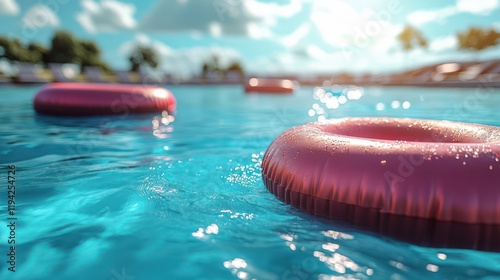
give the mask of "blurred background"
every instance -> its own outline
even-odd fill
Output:
[[[16,274],[0,268],[0,279],[159,279],[216,279],[500,279],[500,253],[416,246],[346,224],[317,219],[280,202],[263,186],[261,162],[268,145],[285,130],[303,123],[350,117],[380,117],[446,120],[500,126],[500,0],[349,0],[138,0],[0,0],[0,156],[3,166],[16,165],[19,171],[18,184],[19,229]],[[34,97],[44,84],[51,81],[144,84],[158,84],[175,94],[178,111],[134,115],[131,111],[147,99],[125,95],[97,108],[81,105],[92,114],[107,105],[116,116],[74,117],[37,114]],[[499,231],[499,224],[474,224],[465,230],[465,224],[446,223],[441,227],[436,220],[419,222],[415,226],[415,238],[429,246],[431,239],[450,247],[452,238],[437,234],[440,229],[450,229],[461,241],[470,238],[473,249],[495,243],[493,230]],[[480,179],[471,189],[492,186],[481,177],[488,172],[499,178],[500,162],[492,162],[487,171],[476,169],[477,152],[468,147],[457,152],[458,167],[441,175],[450,177],[454,170]],[[404,164],[401,155],[396,181],[409,179],[411,186],[426,169]],[[68,90],[48,101],[49,109],[73,111]],[[7,247],[8,231],[0,231],[0,248],[4,267],[11,247]],[[262,88],[260,93],[283,88],[294,94],[245,94],[248,85]],[[0,219],[7,221],[7,199],[0,208]],[[95,96],[89,89],[76,99],[86,101],[85,93]],[[0,192],[7,196],[7,184],[0,184]],[[361,185],[370,184],[359,170]],[[479,205],[476,195],[466,205]],[[340,145],[325,143],[328,151]],[[388,168],[399,164],[380,161]],[[112,95],[102,97],[103,103],[112,100]],[[124,104],[116,113],[116,101]],[[437,155],[432,148],[424,156]],[[425,89],[411,86],[447,87]],[[494,160],[483,156],[483,148],[480,160]]]
[[[303,82],[324,80],[333,77],[342,82],[397,82],[404,78],[406,82],[437,82],[448,79],[460,81],[474,79],[483,74],[499,75],[500,65],[497,60],[500,56],[500,3],[496,0],[476,1],[472,0],[416,1],[409,2],[396,0],[357,1],[321,0],[244,0],[164,0],[148,1],[108,0],[50,0],[34,1],[0,0],[0,76],[2,80],[22,83],[52,81],[79,80],[108,82],[144,82],[145,72],[149,80],[161,82],[179,82],[238,81],[245,75],[256,76],[287,76]]]

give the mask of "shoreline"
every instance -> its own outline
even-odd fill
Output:
[[[435,88],[474,88],[478,87],[489,88],[500,88],[500,79],[490,80],[481,77],[477,79],[464,81],[456,80],[430,81],[424,81],[420,82],[409,79],[400,80],[396,79],[391,81],[390,77],[382,78],[375,81],[371,80],[355,79],[326,79],[302,80],[296,77],[286,77],[264,77],[272,79],[287,79],[298,82],[301,86],[310,86],[327,87],[335,85],[377,86],[390,87],[412,87]],[[134,82],[136,83],[123,83],[111,81],[102,84],[120,84],[143,85],[154,85],[167,86],[174,85],[213,86],[236,85],[243,85],[249,79],[235,80],[224,80],[210,81],[195,79],[190,80],[185,80],[164,82],[146,83]],[[35,81],[26,81],[20,82],[8,77],[0,77],[0,86],[25,86],[42,85],[50,83],[56,83],[60,81],[43,80]],[[68,81],[65,83],[93,83],[90,81],[85,81],[78,80],[74,81]]]

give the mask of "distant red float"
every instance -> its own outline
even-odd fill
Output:
[[[351,118],[334,120],[322,123],[312,123],[292,128],[275,139],[265,153],[262,163],[263,180],[269,190],[283,201],[308,212],[324,217],[343,220],[374,231],[411,242],[429,246],[469,248],[484,250],[500,251],[500,128],[476,124],[429,120],[377,118]]]
[[[290,94],[294,92],[295,88],[295,83],[292,81],[287,79],[251,78],[245,85],[245,92],[250,93],[262,93],[285,94]]]
[[[41,114],[60,116],[83,116],[114,115],[162,112],[162,111],[173,112],[176,107],[176,100],[173,94],[169,91],[161,87],[141,85],[105,84],[79,83],[52,83],[41,88],[34,98],[34,109]]]

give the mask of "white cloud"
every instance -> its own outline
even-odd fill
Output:
[[[410,23],[418,26],[426,23],[444,20],[450,16],[455,15],[459,11],[455,6],[445,7],[440,9],[432,10],[421,10],[410,13],[407,18]]]
[[[325,42],[349,55],[354,51],[355,53],[369,49],[374,49],[385,52],[389,49],[394,47],[396,35],[402,30],[402,24],[393,24],[389,21],[395,13],[394,9],[388,8],[375,13],[371,10],[367,9],[360,11],[356,9],[347,2],[338,0],[317,0],[312,3],[312,10],[310,16],[311,21]]]
[[[77,14],[76,19],[85,30],[90,33],[105,32],[112,32],[120,30],[129,30],[135,28],[137,24],[134,18],[135,8],[134,4],[128,4],[113,0],[104,0],[100,2],[92,0],[82,0],[81,4],[84,10]]]
[[[213,23],[209,24],[209,31],[212,36],[216,37],[220,37],[222,34],[222,28],[220,24],[216,22],[211,22]]]
[[[160,0],[156,5],[143,19],[140,24],[140,29],[144,31],[173,32],[191,32],[195,31],[215,35],[220,35],[224,34],[249,36],[253,38],[266,38],[272,36],[271,27],[275,25],[278,19],[290,17],[301,11],[303,0],[292,0],[287,4],[280,4],[263,2],[256,0],[248,0],[244,1],[234,0],[219,0],[205,1],[185,0],[181,1],[175,0]],[[217,27],[214,33],[214,23]]]
[[[215,54],[219,59],[219,63],[222,65],[227,65],[234,60],[238,60],[241,61],[241,55],[236,49],[216,46],[205,46],[176,49],[172,48],[166,44],[157,40],[153,40],[144,34],[138,34],[133,40],[126,42],[119,48],[118,53],[123,57],[127,58],[137,44],[145,46],[153,47],[159,54],[161,61],[160,67],[164,70],[168,71],[177,75],[188,76],[193,74],[197,75],[200,74],[203,63],[210,60]]]
[[[340,50],[321,48],[314,44],[304,44],[283,50],[283,51],[266,54],[252,58],[250,63],[245,64],[247,72],[253,74],[297,74],[306,76],[321,73],[337,73],[346,72],[355,74],[368,73],[382,73],[399,72],[433,64],[454,61],[470,61],[470,52],[459,51],[453,45],[452,38],[440,38],[430,42],[429,48],[425,49],[418,48],[405,53],[391,47],[387,50],[387,45],[380,43],[380,47],[375,48]],[[497,57],[500,50],[499,46],[482,51],[480,55],[481,59],[493,59]],[[197,50],[207,52],[206,48]]]
[[[500,21],[496,21],[498,22],[493,22],[492,25],[494,29],[498,32],[500,32]]]
[[[491,12],[499,7],[499,1],[497,0],[480,0],[482,1],[474,0],[458,0],[456,5],[458,10],[463,12],[467,12],[480,15],[487,15],[491,13]]]
[[[282,5],[274,3],[262,2],[255,0],[248,0],[243,2],[244,8],[252,15],[256,17],[263,17],[268,18],[283,17],[287,18],[292,16],[298,13],[302,8],[302,1],[298,0],[293,0],[288,4]]]
[[[166,45],[158,41],[153,41],[145,34],[140,33],[135,36],[133,40],[125,42],[121,46],[118,51],[119,54],[125,57],[129,56],[136,46],[145,46],[152,47],[158,52],[160,56],[164,56],[169,55],[173,53],[173,49]]]
[[[370,40],[371,40],[371,44],[368,48],[377,54],[382,54],[382,53],[386,54],[394,51],[398,49],[400,43],[396,38],[401,32],[405,27],[401,24],[392,24],[388,22],[384,22],[380,21],[381,22],[377,22],[381,27],[382,25],[384,30],[373,36],[369,36],[369,34],[365,33]]]
[[[410,13],[407,17],[409,22],[415,25],[420,25],[445,19],[451,16],[455,15],[459,13],[468,13],[478,15],[487,15],[500,7],[500,4],[498,0],[485,0],[481,1],[473,0],[457,0],[456,4],[451,6],[447,6],[439,9],[431,10],[421,10]]]
[[[312,22],[322,36],[325,41],[332,45],[340,47],[353,41],[353,37],[356,29],[358,29],[367,20],[367,16],[360,13],[349,4],[346,2],[338,0],[321,0],[313,2],[312,10],[310,16]]]
[[[328,52],[318,46],[314,44],[307,45],[303,45],[292,48],[289,52],[283,56],[287,56],[291,55],[296,60],[300,62],[309,61],[313,61],[317,62],[322,63],[326,62],[333,58],[337,59],[341,58],[336,55],[341,53],[336,51],[334,52]]]
[[[286,47],[292,47],[296,45],[302,39],[309,34],[311,27],[311,26],[308,22],[304,22],[294,31],[290,34],[279,39],[280,42]]]
[[[0,0],[0,14],[15,15],[17,15],[19,12],[19,7],[16,1],[14,0]]]
[[[438,38],[434,40],[429,43],[429,50],[433,52],[439,52],[452,50],[457,49],[458,43],[456,36],[452,35],[449,35],[449,36]]]
[[[255,60],[249,66],[251,71],[259,73],[265,70],[268,74],[279,73],[284,71],[302,74],[324,72],[328,73],[337,72],[348,72],[357,74],[367,72],[377,73],[392,72],[397,72],[437,63],[451,61],[470,61],[470,53],[457,50],[457,42],[454,36],[438,38],[430,42],[427,49],[418,48],[407,52],[401,52],[398,43],[393,37],[404,27],[400,25],[391,25],[390,29],[371,43],[369,47],[359,48],[355,45],[339,50],[335,48],[329,49],[323,49],[313,44],[296,46],[279,53],[275,53]],[[500,46],[481,51],[481,59],[494,58],[496,53],[500,50]]]
[[[25,13],[22,19],[22,25],[33,28],[54,27],[59,26],[59,19],[53,10],[47,6],[42,4],[35,4]]]
[[[252,61],[252,63],[248,65],[248,72],[260,74],[283,74],[283,72],[290,74],[308,74],[322,72],[342,71],[349,70],[351,67],[347,67],[346,60],[341,51],[329,53],[314,45],[304,45],[302,46],[295,47],[284,52],[270,54],[266,56],[262,56]]]
[[[248,23],[246,27],[247,31],[247,35],[251,38],[254,39],[271,38],[273,35],[272,31],[267,27],[261,24],[255,23]]]

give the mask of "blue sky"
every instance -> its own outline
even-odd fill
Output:
[[[251,73],[298,73],[306,75],[310,73],[340,71],[377,73],[412,68],[434,62],[471,60],[477,58],[477,54],[457,50],[456,33],[471,26],[500,28],[500,0],[437,0],[407,1],[397,0],[351,1],[329,0],[166,0],[144,1],[114,0],[42,0],[36,1],[0,0],[0,34],[19,38],[25,42],[35,41],[48,44],[54,30],[63,29],[73,32],[77,37],[96,40],[103,51],[103,59],[114,68],[125,69],[129,67],[127,55],[135,44],[153,45],[161,55],[163,69],[184,74],[193,74],[199,72],[202,63],[216,53],[224,64],[235,59],[240,60]],[[427,49],[418,49],[405,53],[395,38],[402,28],[409,23],[420,29],[430,43]],[[500,58],[500,46],[481,51],[479,59]]]

